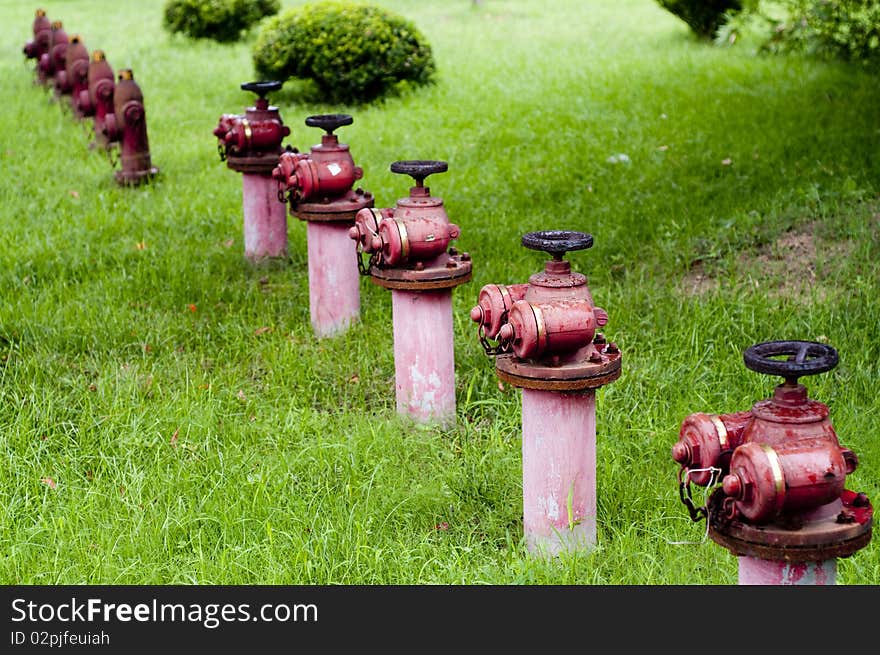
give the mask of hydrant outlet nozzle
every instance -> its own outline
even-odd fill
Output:
[[[724,477],[722,483],[722,487],[725,494],[730,497],[739,498],[742,491],[742,482],[737,474],[730,473]]]
[[[686,443],[678,440],[672,447],[672,459],[678,463],[683,465],[687,465],[691,463],[691,456],[690,449]]]

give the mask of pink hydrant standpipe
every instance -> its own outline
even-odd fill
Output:
[[[272,173],[282,152],[282,140],[290,134],[290,128],[283,124],[277,107],[270,106],[266,95],[282,88],[282,81],[246,82],[240,85],[243,90],[256,93],[258,97],[254,105],[246,109],[245,115],[223,114],[213,132],[218,140],[218,150],[221,161],[226,161],[228,168],[242,173],[244,256],[250,262],[256,264],[286,259],[288,255],[288,230],[285,204],[279,199]]]
[[[452,303],[452,290],[471,279],[472,265],[469,255],[448,247],[451,240],[457,239],[460,233],[458,226],[450,223],[441,198],[433,196],[423,182],[427,175],[447,171],[447,162],[426,160],[406,160],[392,163],[391,172],[410,175],[415,181],[408,198],[399,199],[395,208],[365,209],[358,213],[348,236],[356,242],[357,263],[363,275],[369,275],[373,282],[391,291],[392,299],[396,400],[397,413],[421,423],[433,423],[447,427],[454,424],[456,411]],[[363,262],[363,252],[370,255],[368,265]]]
[[[708,520],[708,536],[738,557],[740,585],[832,585],[836,583],[836,558],[849,556],[870,543],[873,509],[866,495],[845,489],[846,476],[855,470],[859,461],[853,451],[841,446],[828,417],[828,406],[808,398],[806,386],[798,383],[798,377],[832,370],[838,363],[838,353],[829,345],[806,341],[772,341],[753,345],[744,352],[745,365],[756,372],[784,377],[771,398],[755,403],[749,412],[716,415],[700,413],[690,415],[683,421],[677,442],[672,446],[672,457],[679,465],[679,494],[693,521]],[[706,487],[720,481],[704,507],[697,507],[691,499],[690,482]]]
[[[373,206],[374,200],[372,194],[353,184],[363,176],[363,170],[354,163],[348,145],[340,142],[333,132],[341,126],[353,124],[353,118],[346,114],[327,114],[307,117],[306,126],[322,128],[325,132],[320,144],[312,146],[309,153],[287,152],[282,154],[273,173],[278,185],[279,199],[290,203],[290,214],[307,223],[309,290],[311,324],[316,335],[323,338],[341,334],[360,316],[359,273],[356,259],[352,254],[348,233],[359,211]]]
[[[593,236],[579,231],[543,231],[524,234],[522,245],[551,254],[544,271],[531,276],[528,284],[503,285],[491,284],[481,288],[478,303],[469,314],[479,326],[479,337],[487,354],[496,358],[496,373],[501,380],[522,389],[523,524],[526,547],[534,555],[555,556],[561,552],[590,549],[597,543],[596,500],[596,389],[617,379],[621,371],[621,350],[596,330],[608,322],[607,312],[595,306],[584,275],[571,271],[570,263],[561,259],[565,252],[592,247]]]

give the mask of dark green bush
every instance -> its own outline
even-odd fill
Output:
[[[431,48],[423,36],[411,22],[382,8],[368,4],[335,0],[325,0],[290,9],[270,19],[260,28],[253,52],[254,70],[261,79],[285,80],[291,78],[313,80],[323,100],[338,102],[366,102],[387,94],[406,84],[423,85],[431,82],[435,73],[435,65]]]
[[[659,5],[685,22],[695,34],[702,38],[712,39],[720,26],[725,22],[727,14],[736,12],[743,8],[741,0],[657,0]]]
[[[240,39],[243,33],[254,26],[265,17],[276,14],[280,9],[280,0],[169,0],[164,7],[163,27],[171,33],[180,33],[195,39],[211,39],[221,42],[231,42]]]

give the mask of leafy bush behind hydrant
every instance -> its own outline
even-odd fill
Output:
[[[280,0],[169,0],[164,7],[163,26],[169,33],[180,33],[195,39],[212,39],[219,42],[232,42],[241,38],[243,32],[255,26],[259,21],[268,16],[277,14],[280,9]]]
[[[798,50],[821,56],[836,57],[845,60],[869,63],[880,62],[880,0],[789,0],[781,4],[788,9],[788,18],[775,22],[772,35],[768,40],[768,45],[776,44],[780,50]]]
[[[252,54],[256,74],[263,79],[285,80],[289,78],[308,79],[314,81],[324,101],[365,102],[392,92],[402,84],[424,85],[432,82],[436,70],[431,47],[413,23],[383,8],[367,4],[337,0],[324,0],[288,10],[272,18],[261,26]]]
[[[727,13],[734,13],[742,9],[742,0],[657,0],[658,4],[684,21],[696,35],[702,38],[712,38],[720,26],[724,24]]]

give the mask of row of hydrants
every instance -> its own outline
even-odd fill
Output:
[[[343,332],[359,313],[358,281],[363,275],[392,292],[396,395],[398,412],[416,420],[449,424],[455,417],[451,291],[472,278],[472,258],[451,244],[461,236],[460,227],[450,221],[441,198],[432,194],[424,179],[448,169],[446,161],[404,160],[391,163],[391,172],[410,176],[415,182],[394,207],[376,208],[373,194],[356,185],[364,174],[335,132],[354,121],[349,114],[309,115],[305,124],[325,132],[307,154],[282,142],[291,132],[267,97],[283,83],[258,80],[240,86],[258,97],[244,114],[222,114],[214,131],[220,159],[243,177],[245,257],[254,263],[287,258],[287,213],[307,223],[311,322],[318,337]],[[810,398],[799,378],[832,370],[839,361],[834,347],[813,341],[770,341],[753,345],[742,354],[750,370],[783,378],[771,395],[744,412],[691,414],[684,420],[670,454],[678,467],[678,494],[693,521],[706,520],[708,536],[738,556],[741,584],[833,584],[837,558],[850,556],[870,543],[873,509],[866,495],[846,489],[846,479],[858,466],[857,454],[839,443],[826,405]],[[597,540],[595,455],[596,391],[621,376],[622,350],[602,332],[610,315],[595,303],[584,274],[573,271],[564,254],[592,247],[593,236],[582,231],[548,230],[523,234],[522,246],[547,253],[546,267],[521,284],[484,284],[469,315],[485,353],[493,358],[498,379],[522,390],[523,520],[525,541],[531,553],[550,554],[592,547]],[[94,116],[95,132],[103,146],[119,141],[123,149],[119,183],[140,183],[156,174],[149,157],[142,97],[129,71],[121,71],[117,81],[100,50],[89,56],[79,37],[66,38],[61,27],[37,10],[32,41],[24,45],[25,56],[36,59],[38,80],[68,95],[78,117]],[[692,486],[706,488],[705,504],[693,501]]]
[[[92,146],[104,150],[114,164],[118,161],[120,168],[115,173],[115,179],[121,185],[137,185],[147,181],[159,173],[151,162],[143,95],[130,68],[120,69],[116,78],[103,50],[97,49],[89,52],[81,35],[67,33],[61,20],[50,20],[44,9],[37,9],[32,26],[32,39],[23,46],[25,58],[35,60],[36,82],[51,92],[58,103],[68,103],[76,120],[92,119],[94,135]]]

